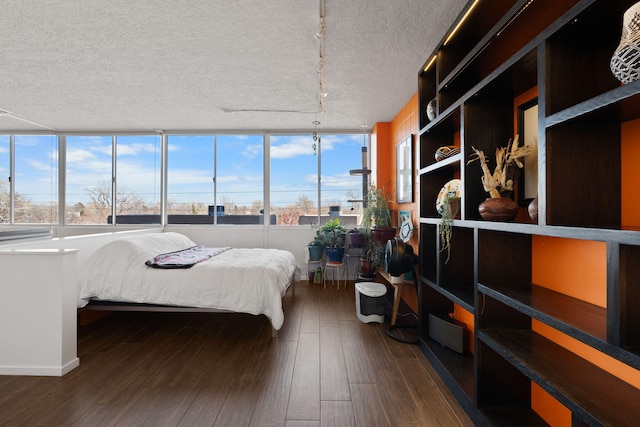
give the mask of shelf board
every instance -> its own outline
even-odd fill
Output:
[[[640,96],[635,96],[640,94],[640,80],[621,86],[571,107],[548,116],[545,121],[547,129],[548,128],[602,109],[606,107],[612,107],[611,114],[615,114],[619,116],[622,121],[638,118],[640,109]]]
[[[522,284],[515,286],[502,286],[496,285],[486,286],[478,283],[478,290],[483,293],[516,309],[521,312],[546,324],[614,358],[635,368],[640,370],[640,358],[636,348],[621,348],[607,342],[606,334],[607,322],[607,314],[606,309],[540,286],[531,284]]]
[[[436,288],[440,293],[444,295],[448,298],[460,305],[464,308],[471,313],[475,313],[474,302],[474,293],[472,287],[468,289],[462,287],[448,286],[441,286]]]
[[[453,227],[468,228],[476,228],[480,230],[487,230],[516,233],[520,233],[550,237],[555,237],[575,239],[579,240],[606,241],[632,245],[640,245],[640,234],[637,229],[621,229],[589,228],[565,226],[547,226],[531,224],[510,222],[512,223],[475,220],[454,220]],[[423,224],[431,224],[438,225],[441,221],[441,217],[426,217],[422,216],[419,221]]]
[[[453,165],[459,164],[462,157],[461,153],[457,154],[425,167],[425,168],[420,169],[419,174],[420,175],[442,169],[443,168],[449,167]]]
[[[534,284],[514,284],[513,286],[495,285],[490,286],[479,284],[477,289],[485,294],[505,303],[528,315],[568,334],[581,336],[581,341],[586,341],[589,345],[594,345],[594,337],[606,343],[606,309],[563,294]]]
[[[603,370],[553,342],[530,330],[479,330],[476,337],[489,346],[529,378],[538,384],[590,425],[636,425],[638,421],[638,402],[640,402],[640,390]]]

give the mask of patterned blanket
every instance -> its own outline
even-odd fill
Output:
[[[167,269],[182,268],[189,268],[196,264],[211,258],[231,248],[230,247],[214,248],[198,245],[186,249],[159,255],[145,262],[147,266],[155,268],[163,268]]]

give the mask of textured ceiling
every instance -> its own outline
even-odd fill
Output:
[[[435,48],[467,2],[463,0],[327,0],[325,6],[324,66],[325,112],[320,114],[319,41],[313,36],[319,31],[320,5],[318,0],[229,1],[209,0],[99,0],[3,0],[0,18],[0,109],[11,114],[0,113],[0,131],[54,130],[59,131],[301,130],[310,129],[314,120],[320,121],[320,130],[358,130],[362,124],[390,121],[417,90],[417,72]]]

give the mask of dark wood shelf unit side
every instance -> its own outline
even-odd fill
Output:
[[[493,283],[493,284],[530,282],[532,275],[532,237],[528,234],[497,231],[478,230],[478,283]]]
[[[589,115],[557,125],[546,130],[545,143],[546,165],[546,224],[551,225],[619,229],[621,225],[621,195],[619,170],[621,170],[621,130],[620,123],[605,117],[593,117]],[[611,171],[619,171],[613,175]]]
[[[437,212],[436,203],[438,195],[442,187],[449,181],[460,176],[460,166],[459,162],[453,162],[430,172],[419,175],[421,193],[420,206],[420,216],[426,218],[440,218],[440,214]]]
[[[452,75],[464,64],[469,62],[469,58],[474,56],[494,35],[500,25],[508,20],[510,15],[509,11],[518,3],[522,3],[526,0],[495,0],[491,2],[480,1],[468,15],[464,23],[447,42],[450,32],[446,33],[439,50],[441,55],[439,59],[439,80],[440,84],[449,80]],[[468,6],[462,11],[460,19],[467,11],[474,1],[469,1]]]
[[[448,159],[436,162],[435,156],[437,149],[443,146],[457,146],[454,136],[461,131],[460,122],[460,109],[455,109],[446,116],[442,117],[436,117],[434,124],[426,129],[419,135],[420,147],[420,156],[419,169],[437,168],[440,164]]]
[[[495,25],[475,47],[469,50],[467,57],[458,63],[456,68],[451,71],[446,78],[440,80],[439,89],[442,108],[446,108],[470,90],[474,85],[487,77],[496,69],[496,65],[504,63],[521,49],[539,37],[540,33],[548,31],[554,21],[567,12],[574,4],[576,0],[561,0],[552,3],[542,2],[518,1],[504,17],[499,21]],[[442,57],[446,58],[446,45],[441,48]]]
[[[438,285],[441,291],[450,298],[472,313],[474,312],[475,303],[474,270],[474,236],[475,230],[470,228],[456,227],[454,224],[451,237],[451,247],[449,255],[446,251],[439,251]]]
[[[520,329],[488,329],[477,332],[478,340],[490,347],[496,353],[570,409],[576,418],[591,425],[629,426],[637,424],[639,412],[640,390],[540,335],[530,330]]]
[[[610,368],[593,364],[534,331],[533,324],[541,323],[627,366],[640,371],[640,227],[624,224],[622,188],[637,184],[619,172],[634,159],[621,159],[630,142],[623,139],[622,124],[640,118],[640,80],[622,86],[609,69],[610,58],[619,42],[624,12],[637,2],[633,0],[560,0],[553,2],[521,0],[481,1],[448,44],[439,46],[435,64],[419,73],[419,103],[437,99],[438,116],[433,120],[419,122],[420,248],[421,266],[420,287],[420,347],[476,425],[547,425],[531,408],[532,381],[570,410],[573,426],[600,425],[634,425],[639,417],[640,389],[605,371]],[[537,85],[538,93],[538,183],[539,223],[534,224],[520,214],[516,223],[483,221],[476,208],[489,195],[482,186],[479,162],[468,164],[473,147],[485,151],[493,171],[496,147],[504,147],[515,132],[514,98]],[[535,236],[605,242],[607,247],[606,308],[598,305],[534,284]],[[475,352],[461,357],[428,337],[428,312],[452,310],[456,303],[475,316]],[[440,249],[440,218],[434,203],[442,186],[453,177],[462,179],[461,219],[454,220],[450,260]],[[437,163],[434,158],[436,148],[452,144],[458,130],[461,154]]]
[[[618,271],[617,277],[619,281],[618,297],[619,299],[619,315],[618,319],[620,346],[621,347],[639,357],[640,357],[640,319],[640,288],[639,284],[640,278],[640,246],[623,245],[619,245],[619,262],[618,269],[612,268]]]
[[[545,84],[547,115],[552,115],[620,86],[620,82],[614,77],[609,67],[611,57],[620,41],[623,14],[625,10],[636,2],[627,0],[614,0],[606,2],[600,1],[593,2],[570,22],[548,38],[546,43],[545,76]]]

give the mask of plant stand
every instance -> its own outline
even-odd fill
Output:
[[[330,261],[326,261],[323,273],[323,285],[326,289],[327,275],[328,271],[332,271],[331,284],[335,283],[336,274],[338,275],[337,282],[337,289],[340,290],[340,279],[344,280],[346,288],[346,281],[345,272],[346,274],[345,263],[342,261],[338,262]]]

